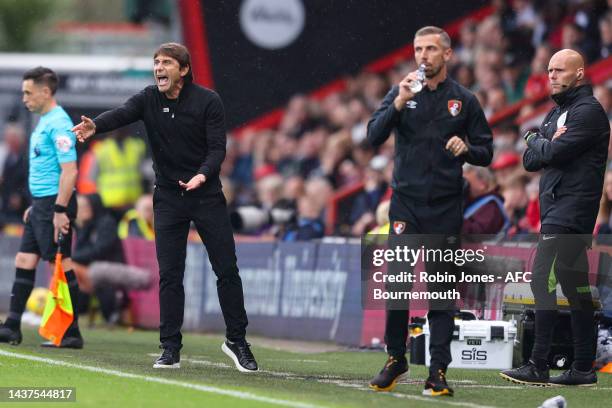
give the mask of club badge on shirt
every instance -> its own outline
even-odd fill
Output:
[[[448,101],[447,105],[449,113],[454,117],[456,117],[461,111],[462,105],[462,101],[453,99]]]
[[[393,231],[398,235],[402,234],[404,232],[406,225],[406,223],[402,221],[394,221],[393,224]]]
[[[60,152],[65,153],[69,152],[72,146],[72,142],[71,138],[66,135],[59,135],[61,136],[56,137],[55,142],[57,148]]]

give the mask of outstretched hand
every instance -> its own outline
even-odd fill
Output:
[[[92,119],[85,116],[81,116],[81,122],[72,128],[72,132],[74,132],[77,138],[80,142],[84,142],[96,133],[96,127]]]

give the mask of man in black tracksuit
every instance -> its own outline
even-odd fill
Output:
[[[475,96],[447,76],[446,64],[452,55],[448,34],[436,27],[424,27],[416,33],[414,43],[417,64],[425,64],[426,84],[421,92],[415,94],[410,91],[410,85],[417,79],[416,72],[411,73],[388,93],[368,124],[368,140],[375,146],[382,144],[395,131],[395,164],[392,182],[393,193],[389,213],[391,228],[390,234],[431,234],[458,235],[462,227],[462,213],[463,191],[462,165],[466,162],[486,167],[492,160],[492,142],[491,131]],[[445,379],[446,370],[451,361],[450,344],[454,327],[455,305],[451,303],[430,306],[429,312],[431,365],[429,377],[426,382],[424,394],[433,396],[454,394]],[[387,304],[385,342],[389,358],[383,369],[370,383],[370,387],[378,391],[392,391],[398,378],[407,372],[406,347],[408,332],[408,315],[407,304],[398,309]],[[449,271],[452,265],[431,265],[426,266],[429,273]],[[422,242],[416,236],[413,247],[418,248]],[[430,290],[449,289],[429,286]],[[429,242],[429,247],[441,244]]]
[[[585,248],[590,244],[601,197],[610,133],[609,123],[605,111],[595,98],[590,85],[580,85],[584,75],[584,63],[579,53],[567,49],[558,52],[551,58],[548,69],[553,101],[558,105],[549,112],[537,133],[528,132],[525,136],[528,147],[523,158],[525,168],[529,171],[542,171],[540,183],[541,231],[533,267],[532,289],[536,304],[534,345],[529,363],[517,369],[502,372],[501,376],[510,381],[527,384],[594,385],[598,381],[592,367],[594,356],[594,324],[593,307],[588,278],[588,263]],[[569,302],[574,343],[574,361],[571,368],[559,376],[549,378],[548,358],[557,314],[556,282],[561,284],[562,289]]]
[[[154,368],[180,367],[181,330],[184,310],[184,289],[183,285],[187,240],[190,223],[193,221],[206,247],[212,267],[217,277],[217,290],[227,330],[222,349],[234,362],[238,370],[245,372],[257,371],[257,364],[245,339],[247,321],[241,280],[238,272],[233,235],[219,177],[220,168],[225,156],[226,140],[223,105],[217,93],[193,83],[189,52],[184,46],[174,43],[161,44],[154,56],[154,74],[156,83],[130,98],[123,106],[102,114],[93,120],[83,116],[81,123],[73,128],[81,142],[96,133],[103,133],[139,120],[144,121],[152,154],[156,179],[154,197],[154,212],[157,256],[160,270],[160,339],[163,352],[154,364]]]

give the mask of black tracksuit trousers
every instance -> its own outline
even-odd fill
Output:
[[[203,194],[197,190],[189,192],[179,189],[156,186],[154,193],[154,222],[156,247],[160,273],[160,341],[163,347],[182,348],[181,328],[183,323],[185,298],[183,282],[185,267],[187,241],[190,224],[193,221],[208,253],[209,259],[217,278],[217,288],[220,304],[226,327],[226,337],[231,341],[244,339],[248,322],[245,309],[242,284],[237,265],[235,245],[225,199],[222,192]]]
[[[405,245],[408,241],[411,247],[418,248],[423,244],[427,248],[453,248],[459,245],[459,235],[462,224],[462,214],[463,208],[461,198],[455,197],[432,204],[418,204],[394,191],[391,201],[389,214],[391,226],[389,244],[393,246],[393,234],[397,234],[393,227],[395,222],[405,223],[405,227],[401,233],[406,235],[419,234],[402,241]],[[430,329],[430,344],[429,348],[431,357],[430,371],[435,372],[439,369],[446,369],[452,360],[450,348],[454,327],[454,318],[456,307],[453,301],[437,301],[435,305],[430,302],[430,309],[427,315]],[[388,303],[386,314],[385,337],[386,348],[388,354],[397,357],[405,356],[408,333],[409,314],[408,303],[402,309]],[[457,273],[454,264],[441,263],[432,263],[425,265],[428,273],[442,272]],[[454,284],[450,283],[428,284],[428,290],[443,291],[454,288]],[[457,238],[452,245],[448,244],[446,237],[453,235]],[[411,290],[409,283],[401,290]],[[436,234],[425,236],[420,234]]]
[[[536,308],[535,319],[535,339],[531,357],[534,362],[542,364],[548,360],[554,329],[557,319],[557,300],[556,287],[558,281],[570,305],[572,332],[574,344],[574,366],[581,370],[590,370],[594,357],[594,311],[588,278],[589,267],[586,251],[587,243],[583,236],[577,235],[567,228],[561,226],[544,224],[542,227],[533,267],[531,287],[534,294]]]

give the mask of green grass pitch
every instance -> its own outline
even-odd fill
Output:
[[[0,387],[75,387],[77,403],[52,403],[53,407],[206,407],[268,407],[283,406],[300,408],[323,407],[537,407],[547,398],[562,394],[568,401],[568,407],[612,407],[612,374],[600,374],[597,388],[536,388],[519,386],[503,381],[494,370],[449,369],[448,378],[455,391],[455,398],[429,398],[421,395],[426,369],[422,366],[411,366],[410,380],[397,386],[393,393],[377,393],[367,389],[367,381],[383,366],[385,353],[349,350],[315,353],[297,353],[271,348],[265,339],[251,338],[252,348],[262,371],[254,374],[240,374],[221,350],[222,336],[189,334],[185,336],[180,370],[156,370],[151,367],[157,353],[157,332],[94,329],[83,331],[87,346],[82,350],[41,349],[38,345],[41,339],[32,328],[24,332],[24,342],[19,346],[0,345]],[[42,404],[0,402],[0,406],[50,406]]]

